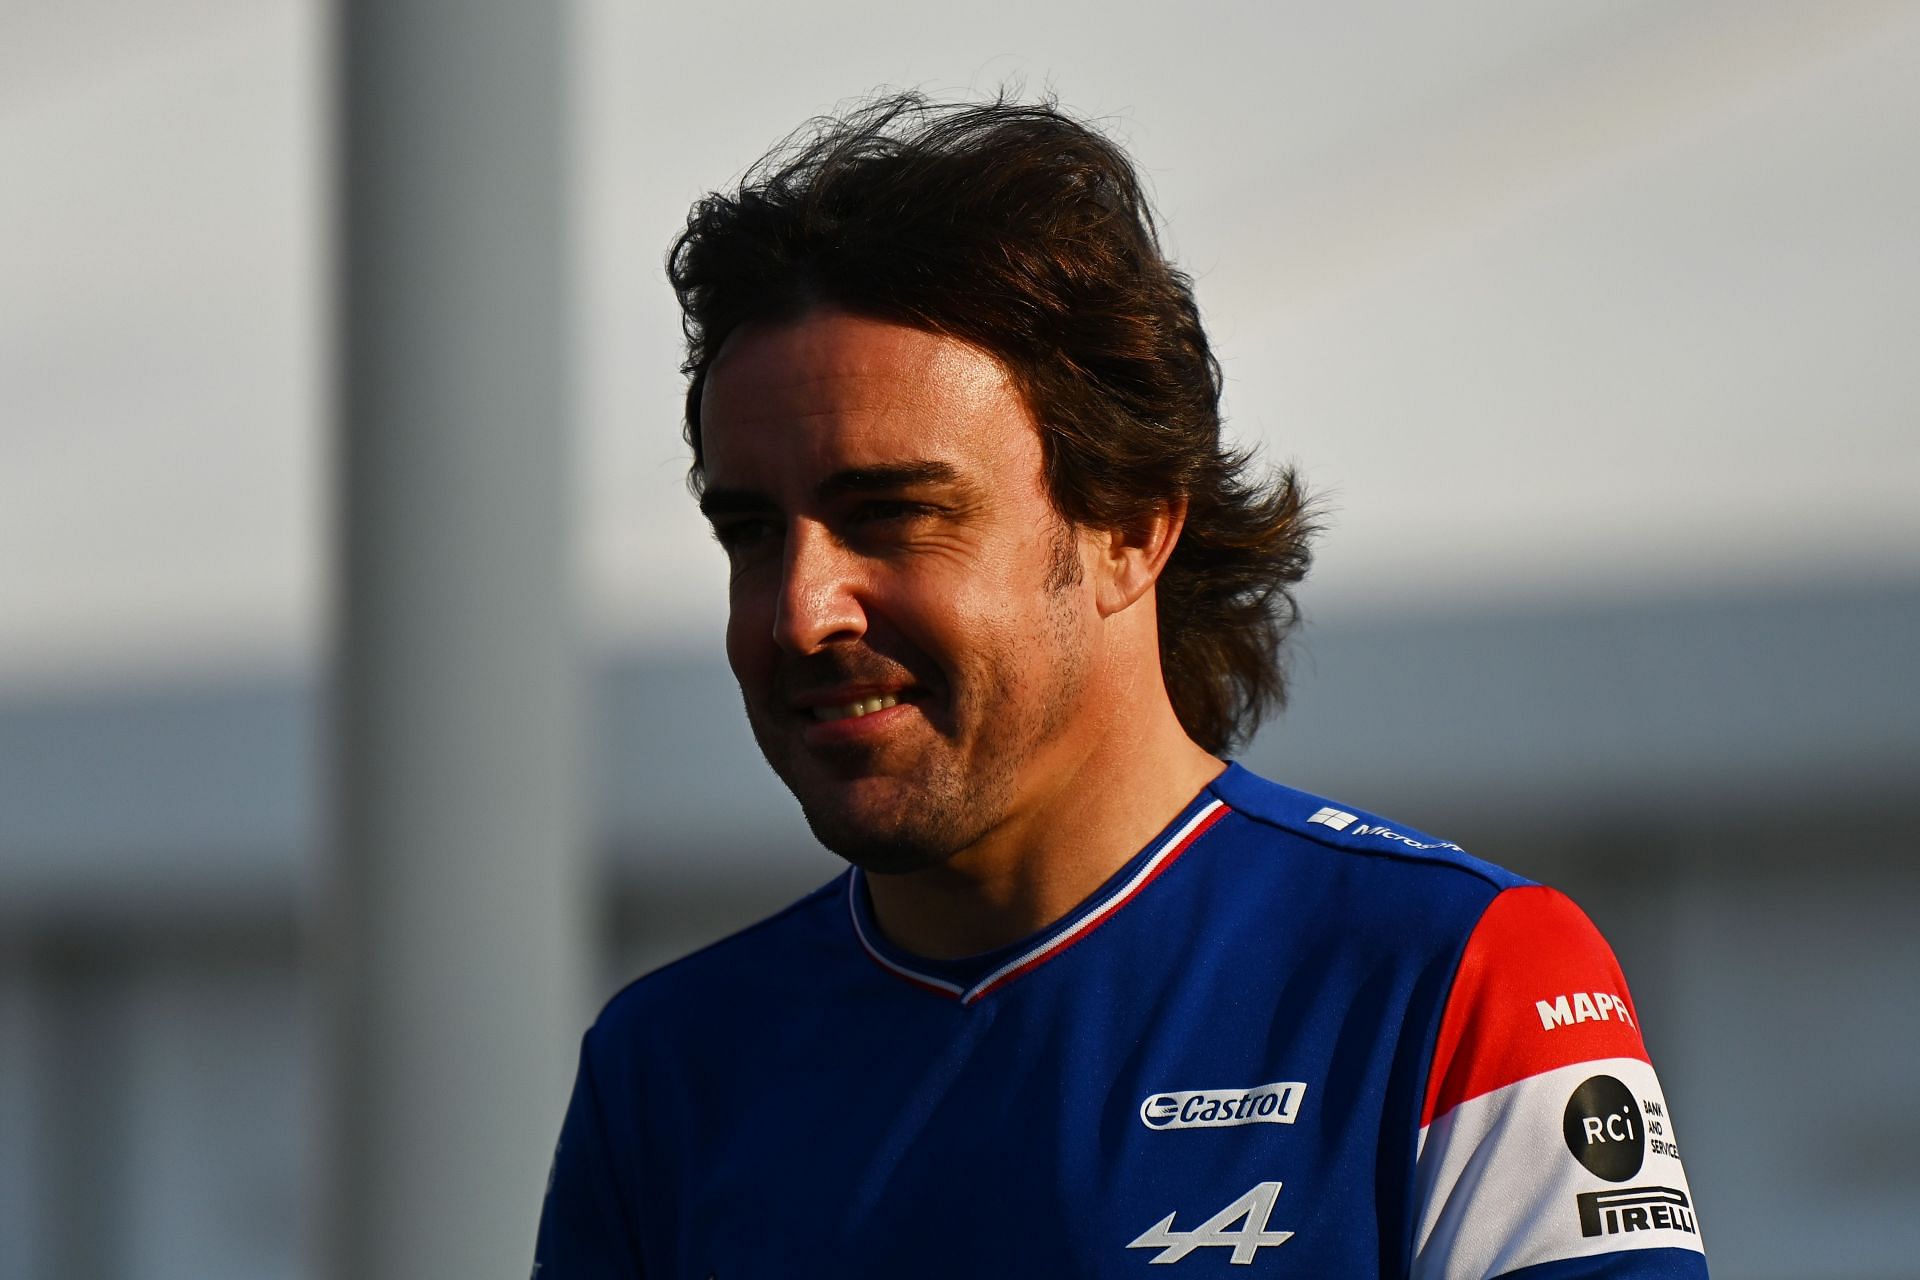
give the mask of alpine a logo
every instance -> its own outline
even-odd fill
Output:
[[[1279,1181],[1261,1182],[1207,1220],[1185,1232],[1173,1229],[1178,1212],[1170,1213],[1124,1247],[1131,1249],[1157,1248],[1161,1251],[1147,1260],[1149,1265],[1178,1263],[1199,1249],[1230,1248],[1229,1264],[1244,1266],[1254,1263],[1261,1248],[1283,1246],[1295,1233],[1268,1229],[1268,1222],[1283,1184]]]
[[[1294,1124],[1308,1085],[1302,1082],[1277,1082],[1249,1088],[1154,1093],[1141,1101],[1139,1112],[1141,1122],[1151,1129],[1160,1130],[1228,1127],[1260,1123]]]

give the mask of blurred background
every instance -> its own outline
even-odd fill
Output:
[[[1682,1140],[1717,1277],[1790,1278],[1920,1275],[1920,1118],[1909,1067],[1920,1053],[1920,672],[1920,7],[1909,3],[1197,4],[984,3],[915,13],[865,0],[663,7],[586,0],[567,9],[568,424],[570,547],[579,646],[585,981],[576,1022],[630,978],[773,909],[837,872],[753,748],[719,650],[725,571],[682,487],[677,320],[660,262],[687,208],[807,117],[884,84],[975,95],[1014,81],[1101,121],[1141,163],[1226,366],[1231,430],[1309,477],[1332,514],[1303,602],[1292,703],[1243,757],[1276,778],[1389,814],[1571,891],[1613,940],[1635,992]],[[0,1280],[317,1277],[328,1141],[326,1023],[316,991],[331,843],[326,712],[336,603],[333,14],[316,0],[0,3]],[[527,1103],[539,1133],[558,1130],[574,1046]],[[530,1178],[516,1231],[530,1241],[547,1149],[513,1153]],[[529,864],[572,877],[568,850],[527,848]]]

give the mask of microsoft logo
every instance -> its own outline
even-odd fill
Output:
[[[1356,815],[1330,807],[1323,807],[1309,818],[1307,822],[1325,825],[1335,830],[1344,830],[1356,820]]]

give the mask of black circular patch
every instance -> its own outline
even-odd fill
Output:
[[[1624,1182],[1634,1177],[1641,1169],[1645,1154],[1645,1134],[1636,1097],[1627,1086],[1612,1076],[1592,1076],[1574,1090],[1564,1112],[1563,1132],[1568,1149],[1581,1164],[1595,1175],[1610,1182]]]

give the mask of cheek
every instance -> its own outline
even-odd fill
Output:
[[[735,590],[730,597],[729,612],[724,639],[729,664],[737,678],[743,685],[751,687],[755,678],[764,675],[770,666],[773,646],[771,613],[759,597]]]
[[[1043,698],[1056,696],[1085,668],[1095,642],[1096,615],[1090,607],[1085,578],[1081,584],[1062,587],[1054,583],[1031,587],[1003,602],[999,627],[1012,651],[1005,662],[1029,693]]]
[[[1032,584],[1016,585],[983,577],[947,595],[939,601],[936,626],[945,651],[958,655],[961,665],[994,672],[994,683],[1004,687],[1003,692],[1027,691],[1044,684],[1045,674],[1057,664],[1063,639],[1060,601]]]

